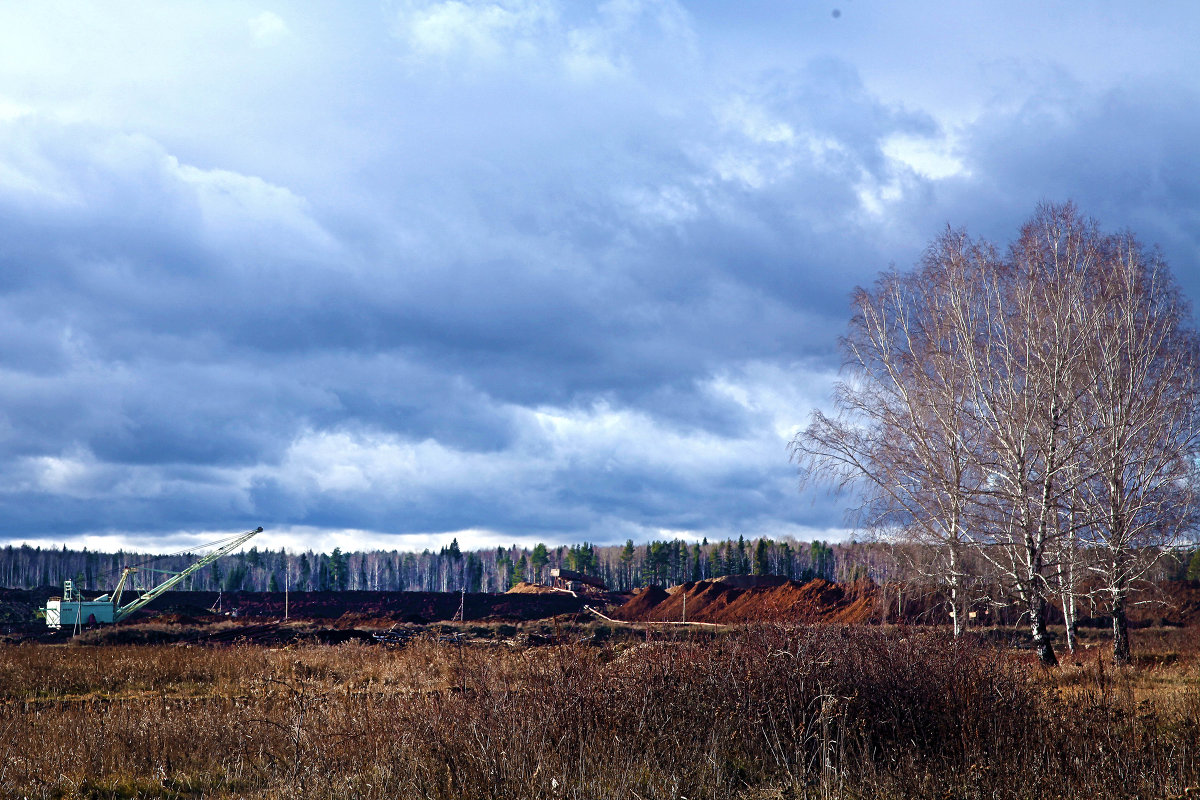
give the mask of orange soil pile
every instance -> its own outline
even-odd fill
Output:
[[[505,594],[519,594],[556,595],[576,598],[592,602],[608,604],[614,601],[614,594],[590,585],[584,584],[573,590],[568,590],[552,586],[524,582],[520,582]],[[624,600],[623,596],[620,600]]]
[[[547,586],[522,581],[518,583],[506,592],[508,594],[536,594],[559,593],[560,590]]]
[[[847,585],[817,579],[805,583],[783,580],[749,582],[735,581],[707,580],[684,584],[667,592],[658,587],[648,587],[612,614],[616,618],[632,621],[683,621],[685,608],[687,621],[726,624],[767,621],[859,623],[868,621],[874,612],[878,588],[872,581],[864,580]]]
[[[620,619],[631,620],[640,620],[645,618],[670,597],[666,591],[659,586],[653,585],[640,590],[627,602],[618,608],[614,615]]]

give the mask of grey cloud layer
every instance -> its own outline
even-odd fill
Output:
[[[839,500],[797,497],[784,444],[831,383],[849,289],[894,261],[907,264],[947,221],[1003,238],[1038,200],[1072,198],[1110,224],[1129,224],[1161,243],[1195,297],[1195,192],[1185,169],[1197,122],[1189,86],[1121,84],[1097,92],[1049,70],[1023,99],[956,127],[924,108],[875,94],[860,76],[873,68],[821,50],[817,27],[801,31],[797,53],[765,70],[725,71],[729,40],[720,41],[704,8],[647,2],[583,8],[547,3],[413,3],[322,18],[300,5],[246,16],[221,7],[181,34],[159,10],[143,36],[207,43],[187,60],[157,44],[126,63],[117,53],[81,57],[96,73],[69,75],[0,61],[0,503],[2,539],[72,542],[89,533],[162,535],[260,524],[299,531],[295,546],[327,547],[333,532],[356,529],[385,544],[389,535],[489,531],[500,537],[603,541],[655,535],[818,532],[842,525]],[[966,171],[934,180],[887,154],[895,137],[953,145]],[[125,95],[136,67],[154,72]]]

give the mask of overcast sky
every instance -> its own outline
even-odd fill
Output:
[[[262,524],[261,545],[294,549],[437,548],[456,536],[463,547],[761,535],[845,538],[843,499],[799,491],[786,445],[835,380],[850,291],[893,263],[906,268],[948,223],[1005,243],[1039,202],[1073,200],[1108,229],[1130,228],[1162,249],[1191,299],[1200,299],[1200,47],[1200,7],[1192,3],[1006,3],[614,0],[610,2],[396,0],[382,3],[0,3],[0,542],[169,551]]]

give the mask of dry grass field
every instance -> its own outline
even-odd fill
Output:
[[[692,639],[688,632],[649,633],[645,640],[596,636],[585,643],[519,648],[495,641],[462,646],[430,637],[396,650],[363,643],[261,647],[19,645],[0,650],[0,796],[19,798],[785,798],[1040,798],[1195,797],[1200,791],[1200,659],[1194,629],[1138,631],[1141,658],[1134,669],[1114,670],[1098,641],[1053,672],[1035,666],[1025,652],[952,641],[942,633],[839,626],[794,627],[760,626]]]

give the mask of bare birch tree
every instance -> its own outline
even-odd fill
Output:
[[[1130,662],[1127,609],[1130,593],[1168,548],[1178,544],[1197,519],[1197,462],[1200,457],[1200,339],[1190,321],[1190,310],[1160,258],[1147,253],[1131,234],[1109,237],[1104,268],[1094,276],[1104,321],[1090,351],[1091,380],[1087,384],[1085,397],[1094,432],[1087,440],[1084,461],[1092,475],[1081,486],[1082,499],[1092,521],[1084,530],[1094,561],[1092,566],[1112,613],[1115,662]]]
[[[856,485],[862,496],[861,521],[943,551],[957,634],[964,620],[962,556],[968,550],[982,559],[1021,603],[1041,662],[1057,664],[1047,623],[1052,598],[1062,597],[1070,626],[1084,559],[1101,575],[1113,612],[1119,659],[1129,657],[1123,612],[1128,592],[1166,546],[1194,522],[1200,413],[1197,409],[1198,342],[1185,305],[1161,263],[1147,258],[1131,237],[1108,237],[1069,204],[1041,206],[1002,260],[991,246],[950,230],[931,245],[916,272],[883,274],[872,290],[856,289],[849,332],[842,342],[847,377],[835,387],[835,415],[817,412],[790,445],[805,481],[827,480],[840,488]]]
[[[948,231],[926,253],[921,270],[914,274],[884,273],[873,290],[857,289],[853,299],[854,314],[848,335],[842,340],[846,378],[835,386],[836,417],[816,411],[809,426],[792,440],[791,449],[807,481],[831,481],[839,490],[854,485],[863,499],[860,521],[864,526],[889,532],[907,541],[934,546],[944,560],[939,569],[948,583],[955,636],[960,634],[968,618],[963,552],[972,538],[965,525],[970,513],[967,506],[979,493],[986,474],[979,471],[977,458],[972,455],[974,427],[967,425],[967,387],[955,349],[958,338],[946,305],[973,294],[967,286],[996,256],[990,247],[972,242],[963,233]]]
[[[1062,538],[1066,533],[1062,511],[1080,479],[1076,466],[1085,436],[1080,424],[1087,346],[1095,332],[1097,311],[1088,300],[1088,278],[1099,256],[1094,228],[1079,219],[1072,206],[1043,206],[1024,227],[1005,264],[983,280],[982,318],[974,326],[963,325],[960,352],[969,365],[965,372],[971,385],[970,400],[985,445],[974,451],[982,460],[979,467],[990,477],[979,523],[981,553],[998,571],[1024,606],[1040,661],[1048,665],[1057,663],[1047,625],[1050,599],[1056,593]]]

